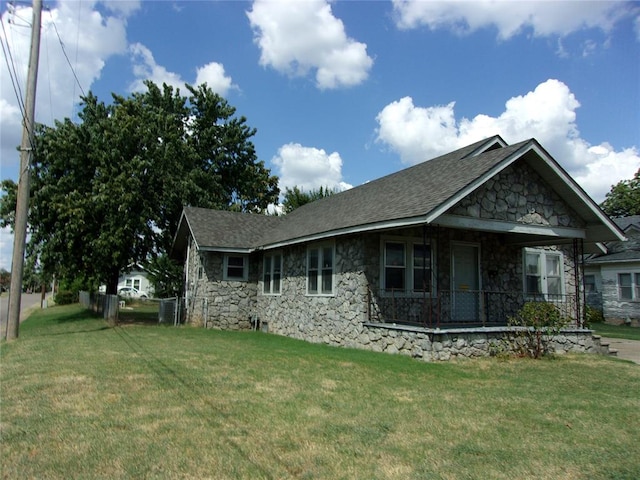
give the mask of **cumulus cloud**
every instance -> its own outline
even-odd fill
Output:
[[[306,147],[296,143],[289,143],[280,147],[277,154],[272,160],[278,171],[280,188],[283,192],[287,188],[292,188],[296,186],[303,191],[327,187],[341,191],[351,188],[351,185],[342,181],[342,159],[336,151],[328,155],[325,150],[312,147]]]
[[[565,84],[557,80],[551,79],[537,86],[533,91],[507,100],[504,111],[497,117],[480,114],[471,119],[456,119],[453,102],[443,106],[420,107],[415,105],[410,97],[405,97],[384,107],[376,117],[377,123],[376,140],[399,154],[402,161],[407,164],[418,163],[496,134],[500,135],[510,144],[533,137],[537,139],[551,154],[597,202],[602,201],[612,185],[624,179],[631,179],[640,166],[640,153],[636,146],[617,151],[607,143],[592,145],[581,137],[576,122],[576,111],[580,105],[575,96]]]
[[[126,33],[127,14],[134,13],[140,2],[128,2],[112,14],[98,9],[98,2],[59,1],[55,7],[43,10],[41,18],[41,53],[39,67],[40,78],[47,80],[39,82],[36,100],[36,121],[50,125],[56,119],[71,117],[83,91],[87,92],[98,77],[107,60],[115,55],[124,54],[127,48]],[[7,68],[0,68],[0,120],[2,124],[2,140],[1,149],[3,176],[17,179],[19,157],[15,147],[21,142],[22,120],[13,84]],[[27,75],[30,41],[29,25],[33,14],[31,6],[18,4],[2,13],[3,28],[0,34],[11,53],[10,57],[23,95]],[[65,51],[72,60],[73,72],[70,67],[60,43],[64,45]]]
[[[129,87],[130,91],[137,92],[147,91],[143,81],[148,80],[160,86],[164,84],[170,85],[176,89],[184,88],[184,83],[179,74],[169,71],[164,67],[156,63],[153,54],[147,47],[140,43],[136,43],[129,46],[133,68],[133,72],[136,79]]]
[[[216,62],[212,62],[197,69],[196,86],[205,83],[215,92],[224,97],[232,89],[238,89],[238,87],[232,83],[232,79],[225,74],[225,70],[222,64]]]
[[[255,36],[254,40],[261,50],[260,65],[267,67],[273,67],[276,71],[292,76],[306,76],[310,71],[315,70],[316,86],[321,89],[329,89],[352,86],[362,83],[367,77],[373,61],[366,53],[366,45],[347,36],[343,22],[334,16],[330,5],[324,0],[288,1],[255,0],[251,11],[247,12]]]
[[[136,78],[129,86],[130,91],[135,92],[141,92],[146,91],[145,80],[149,80],[160,86],[163,84],[171,85],[174,89],[180,89],[184,91],[185,80],[178,74],[170,71],[163,66],[157,63],[151,51],[145,45],[136,42],[129,47],[133,68],[133,73]],[[196,85],[206,82],[213,91],[224,97],[232,89],[239,88],[232,81],[231,77],[226,76],[224,66],[216,62],[212,62],[201,67],[197,68],[195,81]]]
[[[608,33],[616,22],[631,13],[633,9],[628,2],[616,1],[595,1],[585,2],[569,1],[555,2],[549,1],[544,3],[529,1],[452,1],[442,2],[419,0],[393,0],[397,26],[402,29],[409,29],[425,26],[433,30],[443,28],[452,30],[459,34],[467,34],[482,29],[492,27],[497,29],[499,38],[507,39],[525,31],[531,31],[533,35],[541,37],[553,35],[564,36],[583,29],[596,28]]]

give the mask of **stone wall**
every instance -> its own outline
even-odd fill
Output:
[[[260,258],[256,255],[249,256],[249,276],[248,281],[223,281],[223,270],[224,254],[216,252],[203,252],[191,247],[188,262],[187,297],[187,322],[196,325],[203,325],[209,328],[215,328],[227,330],[246,330],[252,327],[251,319],[255,311],[258,272],[261,267]],[[202,275],[199,279],[199,273],[202,266]]]
[[[393,354],[402,354],[427,362],[466,358],[485,357],[498,353],[509,353],[506,340],[513,338],[516,329],[493,327],[474,329],[463,329],[435,330],[379,324],[367,324],[365,330],[355,344],[348,346]],[[559,354],[572,353],[600,353],[600,345],[598,340],[594,338],[590,330],[578,329],[568,329],[553,337],[545,337],[543,341],[551,353]]]

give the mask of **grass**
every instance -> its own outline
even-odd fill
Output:
[[[21,326],[20,340],[1,346],[0,474],[5,478],[204,478],[227,479],[515,479],[553,478],[574,479],[640,479],[640,367],[627,362],[593,355],[572,355],[535,361],[486,359],[442,364],[425,364],[406,357],[316,345],[258,332],[239,333],[127,323],[112,328],[73,305],[37,311]]]
[[[594,323],[589,327],[594,330],[596,334],[607,337],[634,340],[640,340],[640,328],[626,325],[612,325],[604,323]]]

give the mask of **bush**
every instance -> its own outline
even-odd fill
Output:
[[[78,292],[67,290],[63,290],[57,292],[54,296],[54,302],[58,305],[64,305],[76,303],[78,302]]]
[[[513,340],[513,350],[523,356],[528,356],[532,358],[539,358],[547,352],[546,348],[543,344],[542,340],[543,336],[548,336],[557,334],[568,322],[560,313],[557,307],[553,303],[545,302],[526,302],[517,314],[509,320],[509,324],[513,326],[524,327],[518,333]]]
[[[604,318],[602,310],[587,305],[585,311],[585,327],[589,327],[591,325],[595,323],[604,323]]]

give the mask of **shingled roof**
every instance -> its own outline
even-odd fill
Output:
[[[284,245],[326,238],[343,234],[430,223],[434,221],[449,208],[513,162],[521,158],[528,162],[588,221],[600,225],[611,238],[601,238],[605,240],[622,237],[615,225],[534,139],[508,146],[499,136],[494,136],[452,152],[351,189],[307,204],[282,217],[216,211],[185,207],[173,251],[184,247],[178,237],[187,233],[185,229],[190,228],[199,249],[227,251],[249,251],[260,248],[274,248]]]

